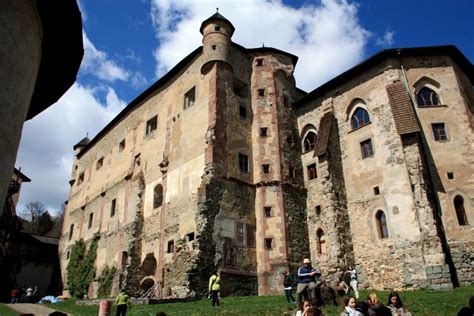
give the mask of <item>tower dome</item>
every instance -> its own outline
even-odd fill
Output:
[[[230,54],[231,38],[235,30],[235,29],[231,22],[228,20],[218,12],[216,13],[201,23],[200,31],[203,35],[203,50],[204,60],[201,68],[201,72],[204,73],[216,62],[222,62],[227,64],[231,69],[232,67],[231,57]]]

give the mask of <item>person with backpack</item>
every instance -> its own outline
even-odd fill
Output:
[[[295,302],[295,299],[292,294],[292,285],[294,281],[294,279],[292,275],[287,271],[285,271],[283,272],[284,278],[284,292],[288,303],[292,302],[291,301]]]
[[[219,298],[220,284],[220,279],[217,271],[214,271],[211,276],[209,280],[209,292],[210,296],[212,299],[212,306],[220,306]]]

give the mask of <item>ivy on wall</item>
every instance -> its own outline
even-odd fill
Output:
[[[117,268],[115,266],[109,267],[107,264],[102,271],[101,275],[98,279],[98,297],[102,298],[109,297],[112,288],[112,284],[113,278],[117,272]]]
[[[89,249],[86,254],[86,247],[85,242],[81,239],[75,242],[71,250],[70,258],[67,267],[67,282],[69,291],[72,296],[78,298],[82,298],[86,295],[90,283],[94,280],[95,274],[95,268],[94,264],[96,257],[98,241],[101,237],[96,234],[92,239]]]

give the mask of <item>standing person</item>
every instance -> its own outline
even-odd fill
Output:
[[[33,303],[37,303],[38,299],[39,291],[38,292],[38,288],[35,284],[33,291]]]
[[[284,273],[283,271],[284,279],[284,290],[286,298],[288,303],[290,303],[290,298],[294,303],[295,301],[295,299],[292,294],[292,285],[294,280],[292,275],[287,271],[285,271]]]
[[[26,291],[26,302],[28,303],[32,303],[33,293],[33,289],[30,287],[28,287]]]
[[[217,271],[214,271],[211,276],[209,280],[209,292],[211,296],[212,300],[212,306],[220,306],[219,298],[220,284],[220,279]]]
[[[310,259],[305,258],[303,262],[303,266],[298,269],[298,275],[299,279],[296,292],[297,298],[297,306],[301,306],[301,300],[302,292],[306,289],[308,289],[309,299],[314,301],[316,297],[316,289],[317,285],[316,281],[316,277],[321,275],[320,271],[315,269],[312,267]]]
[[[122,289],[117,297],[115,303],[116,301],[117,307],[116,316],[126,316],[128,305],[129,296],[126,294],[125,290]]]
[[[16,288],[13,288],[11,291],[11,304],[14,304],[18,302],[17,299],[17,295],[18,293]]]
[[[353,291],[356,298],[357,299],[359,298],[358,287],[358,281],[357,272],[356,268],[349,267],[349,269],[346,273],[350,274],[350,282],[349,284]]]

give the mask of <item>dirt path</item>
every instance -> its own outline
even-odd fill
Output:
[[[16,304],[6,304],[8,307],[14,310],[23,315],[23,314],[28,315],[43,316],[47,316],[54,312],[56,312],[56,310],[46,307],[40,304],[18,303]],[[66,314],[64,313],[64,315],[68,315]]]

